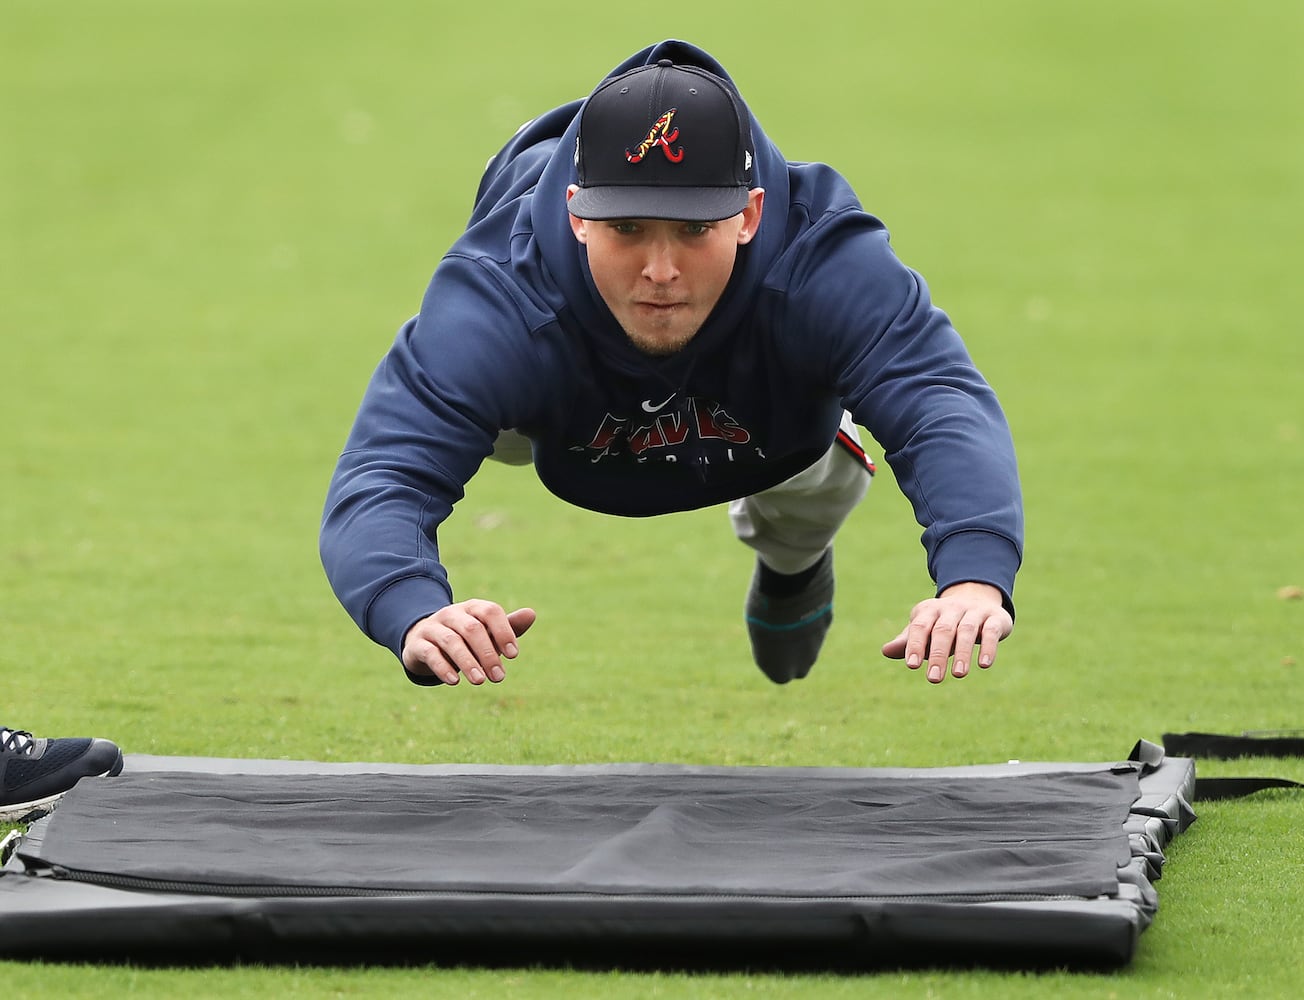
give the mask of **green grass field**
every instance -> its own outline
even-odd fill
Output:
[[[284,0],[8,2],[0,26],[0,661],[0,722],[50,735],[108,735],[134,753],[415,762],[546,763],[652,761],[761,765],[929,766],[1000,761],[1112,759],[1163,733],[1304,727],[1304,602],[1278,595],[1304,584],[1304,283],[1298,279],[1304,206],[1304,120],[1299,113],[1304,7],[1292,0],[1047,3],[757,3],[742,9],[673,0],[651,7]],[[740,613],[751,562],[717,509],[644,522],[605,518],[562,506],[525,471],[486,466],[441,537],[459,594],[536,607],[540,617],[503,686],[429,691],[407,685],[391,655],[364,640],[332,598],[315,555],[325,485],[367,378],[466,217],[482,163],[526,117],[585,92],[631,51],[664,37],[686,37],[719,56],[789,158],[832,161],[890,227],[899,255],[924,273],[1006,404],[1019,450],[1029,522],[1017,628],[992,671],[935,687],[876,652],[929,588],[916,526],[886,467],[839,541],[837,627],[809,680],[776,690],[751,665]],[[561,970],[224,968],[182,970],[0,963],[4,978],[55,996],[824,997],[1292,997],[1304,979],[1299,795],[1199,805],[1200,821],[1174,845],[1160,888],[1161,910],[1129,968],[1110,974],[919,970],[858,977],[583,974]],[[1200,763],[1201,774],[1271,773],[1304,781],[1304,760]]]

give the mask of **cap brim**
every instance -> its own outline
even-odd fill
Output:
[[[710,222],[730,218],[742,212],[748,203],[749,190],[746,186],[728,187],[679,187],[659,185],[655,186],[606,186],[579,188],[566,204],[571,215],[587,220],[648,219]]]

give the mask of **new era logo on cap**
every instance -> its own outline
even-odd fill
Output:
[[[737,215],[747,205],[752,163],[750,118],[731,84],[700,67],[679,65],[664,60],[605,81],[594,91],[581,110],[576,155],[579,189],[568,203],[568,210],[577,217],[596,220],[631,218],[713,221]]]

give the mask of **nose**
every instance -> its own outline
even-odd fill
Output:
[[[672,244],[669,239],[655,239],[648,242],[642,276],[656,284],[667,284],[674,281],[679,275],[680,271],[676,262]]]

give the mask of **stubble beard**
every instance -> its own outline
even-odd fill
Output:
[[[632,329],[628,326],[622,324],[626,337],[637,350],[650,357],[666,357],[680,352],[693,340],[700,328],[700,324],[686,330],[668,334],[658,335]]]

